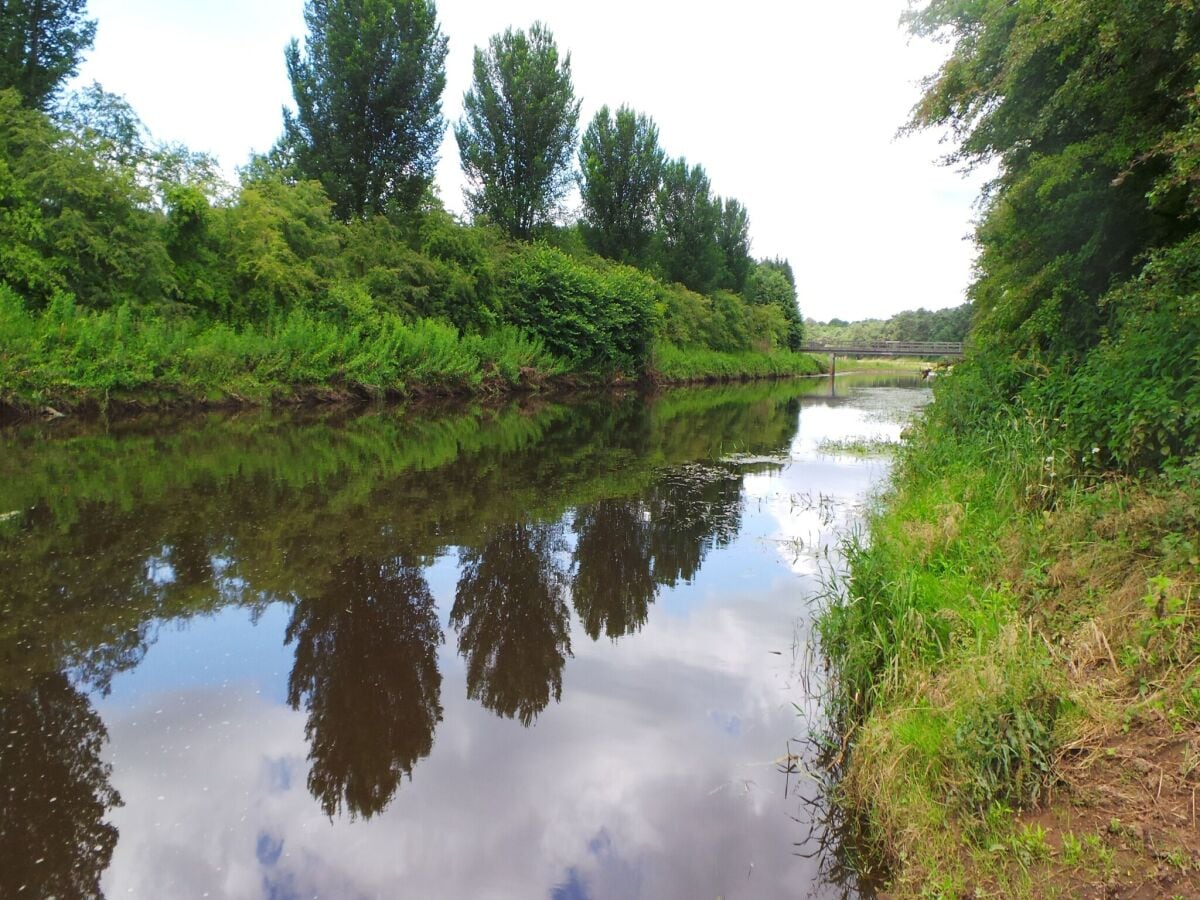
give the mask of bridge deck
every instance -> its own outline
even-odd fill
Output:
[[[800,349],[807,352],[857,356],[954,356],[959,357],[963,355],[963,344],[959,342],[872,341],[804,341]]]

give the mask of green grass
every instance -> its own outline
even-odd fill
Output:
[[[842,787],[850,804],[866,812],[870,829],[887,859],[929,884],[942,877],[957,885],[960,828],[980,830],[988,810],[998,803],[1018,807],[1040,796],[1050,763],[1059,692],[1043,645],[1023,626],[1018,601],[999,576],[1006,560],[997,537],[1023,533],[1036,519],[1025,504],[1025,487],[1041,456],[1040,434],[1025,422],[1006,422],[966,439],[927,421],[916,427],[912,445],[900,449],[895,482],[868,519],[868,534],[846,542],[850,579],[834,586],[833,599],[817,625],[836,677],[830,707],[842,730],[855,729],[852,763]]]
[[[136,311],[128,305],[105,311],[83,310],[63,295],[40,313],[30,313],[11,292],[0,292],[0,402],[18,407],[69,406],[113,400],[135,400],[144,405],[175,401],[266,403],[323,391],[368,396],[404,395],[420,389],[465,393],[502,389],[568,374],[601,379],[604,374],[551,353],[542,340],[512,326],[499,327],[486,334],[462,334],[451,324],[431,319],[406,320],[396,315],[374,315],[361,321],[322,318],[299,310],[256,324],[231,325]],[[655,377],[664,382],[753,379],[818,373],[821,365],[811,356],[783,351],[726,353],[661,344],[654,355]]]
[[[872,357],[856,358],[837,357],[836,366],[838,374],[899,372],[917,374],[928,368],[939,368],[937,363],[914,357],[880,358]]]
[[[820,374],[823,370],[822,363],[812,355],[777,349],[769,353],[757,351],[723,352],[693,347],[679,347],[663,341],[655,347],[652,360],[652,369],[659,380],[670,382],[684,382],[710,380],[731,380]]]
[[[396,316],[381,317],[368,324],[341,323],[294,312],[261,325],[204,324],[191,320],[137,314],[128,306],[102,312],[83,311],[64,299],[35,316],[14,303],[0,305],[0,398],[13,405],[36,405],[131,397],[152,402],[157,397],[210,401],[232,400],[267,402],[310,389],[340,390],[375,396],[427,388],[467,392],[489,386],[514,386],[529,372],[541,377],[563,374],[568,366],[545,349],[541,342],[509,326],[486,335],[461,334],[451,325],[433,320],[405,321]]]
[[[849,768],[839,788],[845,803],[863,816],[879,852],[894,866],[897,894],[968,890],[983,883],[1004,885],[1019,894],[1035,893],[1031,872],[1068,863],[1046,858],[1044,836],[1026,828],[1018,814],[1046,797],[1062,747],[1084,736],[1164,722],[1184,734],[1200,714],[1195,663],[1200,643],[1195,597],[1200,575],[1200,481],[1187,469],[1139,480],[1103,476],[1054,442],[1055,426],[1031,415],[997,414],[965,426],[941,393],[898,452],[892,482],[869,514],[865,532],[845,541],[849,575],[833,581],[817,627],[834,675],[828,705],[839,733],[852,736]],[[1106,652],[1100,682],[1090,681],[1095,633],[1111,641],[1113,672]],[[1065,855],[1097,868],[1098,854],[1078,841],[1064,843]]]

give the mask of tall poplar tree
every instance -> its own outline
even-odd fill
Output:
[[[295,39],[285,51],[297,113],[284,110],[285,140],[301,176],[320,180],[333,202],[338,216],[348,219],[385,211],[388,207],[415,208],[434,176],[438,148],[446,125],[441,110],[447,40],[440,32],[432,0],[308,0],[304,13],[309,32],[303,51]]]
[[[658,233],[660,264],[666,278],[684,285],[695,292],[706,293],[714,288],[721,273],[723,255],[717,240],[721,209],[711,196],[708,176],[701,165],[690,166],[683,157],[666,163],[658,204]]]
[[[749,220],[747,209],[738,200],[731,198],[717,198],[716,203],[719,210],[717,241],[723,257],[722,287],[740,293],[744,292],[752,264],[750,253]]]
[[[62,83],[76,72],[83,51],[91,47],[94,39],[96,23],[84,17],[86,0],[0,0],[0,89],[15,88],[21,95],[24,105],[44,110],[49,107]]]
[[[490,39],[487,51],[475,47],[473,84],[464,97],[464,115],[454,130],[469,185],[464,194],[472,213],[487,217],[515,237],[528,238],[537,226],[551,220],[561,199],[572,182],[570,166],[575,144],[579,107],[572,85],[570,55],[560,56],[551,31],[536,21],[528,31],[508,29]]]
[[[580,181],[587,240],[592,249],[603,256],[629,263],[637,263],[643,259],[653,234],[657,195],[662,179],[665,156],[658,143],[658,128],[651,119],[623,105],[614,115],[604,105],[593,118],[582,138],[579,153]]]

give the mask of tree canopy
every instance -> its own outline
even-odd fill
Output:
[[[1107,290],[1138,270],[1146,251],[1171,242],[1193,227],[1190,178],[1171,178],[1187,169],[1188,125],[1195,120],[1200,21],[1192,4],[1161,0],[1113,0],[1065,4],[1041,0],[1016,4],[995,0],[933,0],[908,15],[911,30],[952,42],[952,55],[928,83],[910,125],[948,127],[959,142],[949,159],[970,166],[995,159],[1001,172],[988,189],[977,237],[982,251],[972,295],[979,316],[988,323],[983,336],[1011,347],[1053,355],[1075,354],[1095,344],[1106,321],[1098,300]]]
[[[750,252],[749,217],[745,206],[733,198],[716,198],[715,204],[719,210],[717,242],[722,254],[723,271],[721,277],[722,287],[739,293],[745,290],[752,263]]]
[[[972,306],[968,303],[955,307],[936,310],[919,309],[901,311],[886,319],[867,319],[851,322],[836,318],[823,323],[812,321],[806,323],[809,335],[815,339],[828,340],[877,341],[945,341],[960,342],[966,339],[970,326]]]
[[[723,261],[722,251],[716,240],[720,223],[720,208],[711,196],[709,178],[701,165],[690,165],[681,157],[666,164],[658,204],[658,229],[661,265],[667,278],[702,293],[715,287]]]
[[[570,53],[560,56],[551,31],[536,21],[528,31],[510,29],[491,38],[486,50],[475,47],[472,85],[464,97],[464,115],[454,130],[469,185],[464,194],[471,213],[487,218],[516,238],[529,238],[536,227],[552,220],[558,204],[573,180],[569,169],[574,150],[579,109],[571,79]]]
[[[429,0],[307,0],[304,17],[309,30],[303,53],[297,40],[292,41],[285,54],[297,112],[284,111],[286,143],[300,176],[320,181],[331,198],[338,216],[344,219],[385,211],[394,204],[405,210],[415,208],[432,180],[445,124],[441,111],[447,41],[438,27],[435,4]]]
[[[765,259],[756,263],[748,261],[745,289],[747,299],[754,303],[776,308],[780,311],[786,326],[786,345],[793,350],[799,350],[806,334],[806,328],[797,303],[796,283],[790,263],[785,259]]]
[[[622,105],[614,115],[604,105],[595,115],[581,139],[579,153],[581,200],[588,244],[594,251],[605,257],[631,263],[643,261],[653,235],[657,193],[661,184],[665,156],[658,143],[658,130],[652,119]]]
[[[86,0],[0,0],[0,89],[15,88],[20,94],[25,105],[44,110],[50,107],[63,82],[76,72],[83,52],[91,47],[94,39],[96,22],[85,17]]]
[[[954,394],[961,406],[946,402],[947,413],[969,423],[984,403],[1021,403],[1061,428],[1063,443],[1095,465],[1111,465],[1135,472],[1152,470],[1200,450],[1200,378],[1200,311],[1195,260],[1200,238],[1200,101],[1200,18],[1194,3],[1171,0],[1096,0],[1086,3],[932,0],[909,14],[909,25],[916,34],[936,36],[952,45],[949,59],[927,84],[910,126],[948,128],[958,143],[949,160],[970,166],[994,161],[999,172],[986,191],[976,236],[981,250],[973,286],[975,360],[960,375],[970,387]]]

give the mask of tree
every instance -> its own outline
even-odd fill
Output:
[[[58,128],[45,113],[23,106],[16,89],[0,90],[0,204],[0,279],[22,295],[34,310],[43,308],[57,293],[68,292],[84,307],[108,307],[161,299],[170,280],[169,261],[160,233],[159,216],[151,209],[155,198],[134,164],[122,164],[109,138],[91,133],[73,135]]]
[[[749,272],[746,284],[747,299],[754,303],[775,306],[781,310],[787,325],[787,346],[793,350],[799,350],[805,335],[805,327],[797,303],[797,292],[792,268],[786,259],[764,259],[754,264]]]
[[[15,88],[21,95],[24,105],[44,110],[49,107],[62,83],[77,71],[82,52],[92,47],[97,23],[84,17],[86,0],[0,0],[0,89]]]
[[[1200,22],[1192,5],[1163,0],[1105,0],[1067,5],[1041,0],[1013,4],[1003,0],[931,0],[907,15],[913,33],[938,37],[952,44],[952,52],[936,76],[928,80],[909,127],[951,128],[959,143],[949,161],[970,166],[998,162],[999,176],[990,184],[977,236],[981,249],[971,296],[978,320],[988,323],[976,336],[1001,351],[1076,357],[1100,340],[1112,311],[1099,300],[1113,286],[1138,271],[1152,249],[1173,243],[1192,227],[1195,208],[1187,209],[1187,187],[1168,176],[1182,154],[1195,147],[1196,79],[1195,60],[1200,49]]]
[[[429,0],[308,0],[304,13],[309,32],[303,53],[294,39],[285,54],[297,111],[284,110],[284,142],[291,148],[299,176],[321,181],[340,218],[347,219],[383,212],[394,205],[409,211],[416,207],[433,178],[438,148],[446,125],[440,111],[447,43],[437,24],[435,4]]]
[[[747,278],[753,265],[750,255],[749,220],[747,210],[740,202],[732,198],[725,199],[717,198],[716,204],[720,212],[717,236],[717,241],[723,256],[722,287],[741,293],[745,290]]]
[[[665,165],[659,197],[658,234],[661,266],[666,277],[700,293],[706,293],[715,286],[722,265],[722,254],[717,242],[720,211],[710,194],[710,182],[704,170],[700,165],[690,166],[682,157]]]
[[[605,105],[596,114],[583,135],[579,152],[580,184],[588,244],[596,252],[605,257],[628,263],[637,263],[643,259],[653,234],[656,201],[666,157],[658,144],[658,130],[653,120],[625,106],[619,108],[614,117]]]
[[[579,108],[571,81],[570,53],[561,58],[550,30],[536,21],[528,31],[510,29],[490,39],[487,51],[475,47],[473,85],[464,96],[464,115],[454,130],[464,171],[470,184],[463,194],[472,213],[490,219],[514,237],[529,238],[537,226],[551,220],[572,180],[569,169],[575,142]]]

